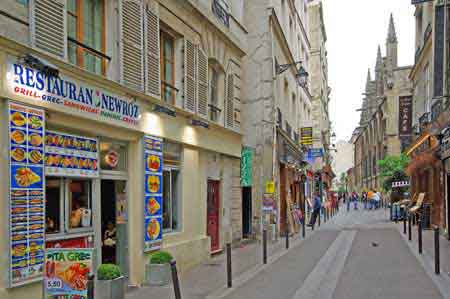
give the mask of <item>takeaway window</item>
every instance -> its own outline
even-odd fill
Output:
[[[92,207],[91,180],[57,178],[51,177],[46,177],[46,234],[63,235],[66,233],[88,231],[92,230]]]
[[[105,30],[104,26],[105,20],[105,5],[104,0],[68,0],[67,5],[68,57],[70,62],[96,74],[105,75],[106,67],[106,60],[110,58],[105,55]]]

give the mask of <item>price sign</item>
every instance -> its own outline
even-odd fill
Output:
[[[61,289],[63,285],[62,280],[60,279],[48,279],[46,282],[46,288],[49,289]]]

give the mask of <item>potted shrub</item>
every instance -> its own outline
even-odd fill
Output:
[[[95,290],[95,299],[124,299],[125,295],[125,289],[124,278],[121,273],[120,269],[117,265],[113,264],[103,264],[98,267],[97,273],[97,282]]]
[[[159,251],[150,255],[149,263],[146,265],[146,269],[145,273],[146,277],[146,281],[149,285],[156,286],[163,286],[169,284],[171,281],[171,272],[170,263],[173,258],[171,254],[167,252],[163,251]]]

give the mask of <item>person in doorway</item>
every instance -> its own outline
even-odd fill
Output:
[[[80,227],[81,223],[82,216],[83,212],[79,202],[78,200],[74,200],[73,202],[73,206],[70,217],[70,228],[76,228]]]
[[[309,227],[313,227],[315,224],[317,217],[319,214],[321,210],[321,199],[319,193],[316,193],[313,204],[313,210],[311,220],[309,224],[308,225]]]
[[[107,224],[106,228],[104,232],[103,241],[103,262],[106,263],[115,263],[115,256],[117,237],[116,229],[112,221],[108,221]]]

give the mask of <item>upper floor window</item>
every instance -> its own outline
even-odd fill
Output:
[[[162,100],[170,104],[174,104],[175,98],[175,90],[176,92],[175,83],[175,62],[174,37],[167,33],[161,30],[160,39],[160,43],[161,59],[160,57],[161,65],[161,80]]]
[[[210,60],[209,63],[209,101],[208,105],[209,111],[209,120],[216,122],[220,122],[221,118],[222,107],[223,100],[225,97],[224,90],[225,92],[225,75],[218,63],[218,62],[214,60]]]
[[[227,2],[227,0],[213,0],[212,3],[212,10],[213,12],[216,16],[225,26],[229,27],[229,6]]]
[[[106,67],[105,42],[105,5],[104,0],[67,0],[67,7],[68,49],[68,57],[70,62],[97,74],[105,75]]]

